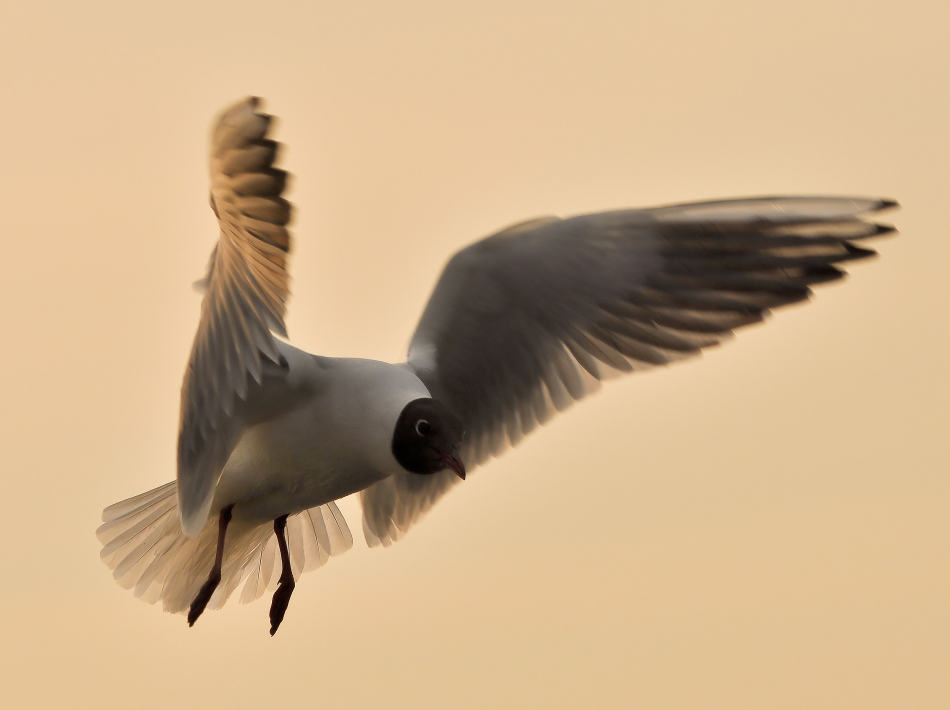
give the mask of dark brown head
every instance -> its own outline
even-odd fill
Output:
[[[439,402],[430,398],[419,398],[407,404],[398,418],[392,440],[392,452],[398,463],[407,471],[419,474],[431,474],[450,468],[464,480],[465,469],[459,455],[459,449],[464,433],[464,426],[461,420]]]

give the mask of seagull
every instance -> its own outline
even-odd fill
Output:
[[[410,341],[406,363],[313,355],[288,344],[284,318],[289,291],[290,205],[284,197],[288,174],[274,165],[279,146],[271,137],[272,119],[253,96],[225,109],[212,128],[210,158],[210,202],[221,230],[199,289],[204,293],[199,324],[182,384],[176,480],[105,508],[97,534],[103,546],[100,555],[122,587],[194,623],[206,608],[220,608],[240,586],[240,600],[249,603],[271,588],[270,634],[277,633],[299,576],[351,547],[353,538],[335,500],[359,492],[364,535],[370,547],[395,542],[471,470],[503,452],[553,416],[596,390],[605,378],[684,360],[724,341],[736,329],[762,321],[773,308],[808,300],[813,285],[839,280],[845,275],[838,265],[877,253],[856,243],[896,230],[865,218],[898,203],[876,198],[783,196],[725,200],[534,219],[510,226],[457,252],[446,265]]]

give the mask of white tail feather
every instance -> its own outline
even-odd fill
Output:
[[[186,611],[207,577],[213,563],[217,540],[217,518],[211,517],[198,537],[190,539],[183,534],[179,515],[176,482],[171,483],[110,506],[103,511],[103,523],[96,532],[103,545],[101,556],[122,588],[134,589],[134,595],[150,604],[162,599],[165,612],[180,613]],[[221,608],[236,589],[244,582],[240,598],[242,603],[253,601],[278,583],[280,568],[277,540],[271,523],[259,524],[234,519],[228,527],[220,583],[208,605],[209,609]],[[294,578],[323,565],[331,557],[352,547],[352,536],[343,517],[334,502],[288,517],[286,532]]]

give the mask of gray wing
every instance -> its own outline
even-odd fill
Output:
[[[894,230],[861,220],[862,215],[897,205],[879,199],[773,197],[676,205],[652,209],[609,212],[564,219],[546,218],[513,226],[461,250],[448,262],[409,345],[409,362],[434,396],[455,410],[467,425],[462,457],[469,470],[518,443],[524,435],[597,388],[604,378],[688,358],[728,337],[733,329],[763,320],[769,309],[807,299],[812,285],[839,279],[845,274],[835,265],[875,254],[852,242]],[[458,480],[451,471],[429,476],[409,475],[388,479],[363,492],[364,526],[369,542],[387,544],[405,530]]]
[[[223,112],[212,130],[210,159],[211,205],[220,223],[220,238],[211,256],[206,277],[198,284],[204,291],[200,321],[183,382],[178,447],[177,476],[183,530],[190,538],[199,534],[209,511],[216,482],[244,426],[235,409],[236,401],[247,399],[249,377],[260,384],[266,359],[280,361],[272,331],[285,336],[284,314],[290,286],[286,263],[291,241],[286,227],[292,208],[282,196],[288,175],[273,166],[279,144],[267,138],[271,117],[258,112],[259,99],[247,98]]]

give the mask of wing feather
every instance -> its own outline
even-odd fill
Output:
[[[768,197],[696,203],[586,215],[564,220],[545,218],[515,225],[459,251],[444,269],[410,343],[409,362],[434,396],[453,408],[467,426],[462,458],[469,470],[521,440],[531,430],[598,388],[600,381],[617,374],[660,366],[698,354],[730,337],[734,329],[764,320],[770,309],[808,299],[813,285],[840,279],[845,273],[836,266],[876,254],[851,242],[888,233],[894,228],[863,220],[862,215],[896,206],[896,202],[871,198],[807,197]],[[388,544],[399,537],[458,480],[449,474],[395,477],[363,491],[364,526],[369,544]]]
[[[177,476],[182,527],[190,538],[199,534],[205,524],[217,480],[244,427],[237,404],[248,397],[249,377],[260,384],[263,371],[263,359],[279,362],[273,332],[286,337],[284,314],[289,291],[287,257],[291,244],[287,226],[293,210],[282,194],[288,180],[285,172],[273,167],[280,146],[266,135],[273,125],[272,117],[259,112],[259,99],[249,97],[223,112],[212,131],[210,158],[211,205],[219,221],[220,235],[201,286],[204,292],[200,322],[182,386]]]

